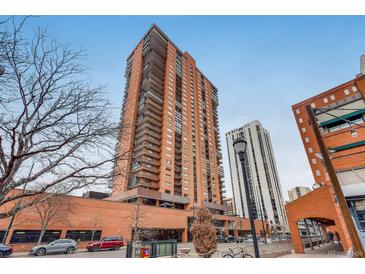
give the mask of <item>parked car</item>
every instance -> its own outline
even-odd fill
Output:
[[[98,251],[104,249],[111,249],[116,250],[120,249],[120,247],[124,246],[124,242],[122,237],[104,237],[99,241],[95,241],[88,243],[87,248],[87,249],[89,252],[93,252]]]
[[[246,239],[247,241],[247,237],[238,236],[237,238],[236,236],[236,242],[239,243],[243,243]]]
[[[225,241],[225,237],[222,235],[217,235],[216,238],[217,243],[224,243]]]
[[[74,253],[77,249],[77,242],[71,239],[59,239],[50,243],[41,245],[36,245],[38,246],[33,247],[29,253],[31,255],[42,256],[47,254],[56,253],[63,253],[70,254]]]
[[[0,258],[7,256],[10,256],[12,254],[13,250],[14,249],[10,246],[6,245],[0,243]]]
[[[226,237],[225,240],[226,243],[231,243],[236,242],[236,240],[234,236],[230,235]]]

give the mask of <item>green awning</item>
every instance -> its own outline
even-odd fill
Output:
[[[357,142],[341,146],[332,148],[332,149],[336,151],[336,152],[345,150],[361,146],[365,145],[365,141],[360,141],[358,142]]]
[[[345,120],[343,119],[348,119],[354,116],[356,116],[365,113],[365,109],[362,109],[360,110],[346,114],[347,115],[339,116],[338,118],[334,118],[320,123],[320,126],[327,126],[331,124],[337,123],[337,122]]]

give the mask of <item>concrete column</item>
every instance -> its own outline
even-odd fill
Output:
[[[183,229],[182,234],[182,242],[184,243],[188,242],[188,229],[186,228],[187,229]]]
[[[234,236],[236,237],[240,236],[238,234],[238,229],[237,226],[234,230]]]
[[[228,220],[225,220],[224,223],[224,232],[227,237],[229,234],[228,224]]]

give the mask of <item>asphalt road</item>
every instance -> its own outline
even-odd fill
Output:
[[[126,248],[122,248],[119,250],[104,250],[96,252],[88,252],[84,250],[79,251],[72,254],[50,254],[43,256],[36,256],[24,254],[15,254],[9,258],[125,258],[126,256]]]

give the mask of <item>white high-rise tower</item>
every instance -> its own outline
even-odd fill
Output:
[[[239,216],[248,218],[247,203],[243,182],[243,177],[238,156],[235,152],[233,146],[233,140],[239,137],[243,137],[247,141],[246,161],[245,161],[251,200],[252,209],[254,218],[267,220],[270,224],[272,232],[279,234],[285,234],[288,230],[286,214],[284,207],[282,191],[270,138],[268,131],[264,129],[259,121],[253,121],[240,128],[232,130],[226,133],[227,147],[230,169],[232,187],[236,211]]]

